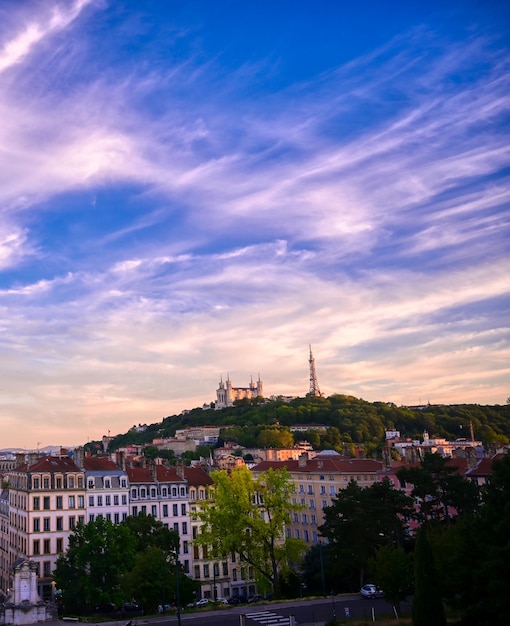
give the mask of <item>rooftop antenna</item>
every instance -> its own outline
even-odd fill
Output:
[[[315,361],[312,353],[311,344],[309,344],[309,356],[310,378],[310,388],[307,396],[322,397],[322,393],[321,393],[319,388],[315,366]]]

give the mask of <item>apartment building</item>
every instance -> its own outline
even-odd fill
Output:
[[[253,570],[244,563],[237,554],[231,554],[221,558],[212,559],[207,547],[194,545],[192,541],[193,563],[192,577],[201,583],[201,596],[210,599],[221,597],[229,598],[233,596],[239,596],[247,597],[256,593],[256,586],[253,577]],[[197,539],[200,532],[201,521],[194,515],[199,512],[202,504],[210,498],[211,494],[210,488],[213,482],[209,474],[199,467],[182,467],[183,474],[189,486],[189,494],[192,534],[192,540]]]
[[[49,597],[51,593],[51,573],[55,567],[58,556],[67,549],[69,536],[77,524],[86,522],[86,497],[85,474],[68,455],[43,457],[32,463],[22,463],[7,474],[9,483],[8,494],[9,522],[8,553],[0,564],[5,569],[1,574],[2,593],[6,595],[13,564],[18,558],[28,558],[36,564],[38,575],[38,591],[41,597]]]
[[[112,461],[105,457],[95,457],[89,456],[84,458],[80,464],[85,472],[87,497],[86,504],[87,513],[86,522],[93,521],[99,517],[105,518],[117,524],[125,520],[130,513],[129,500],[129,485],[126,471],[121,469]],[[81,459],[76,458],[78,464]]]
[[[151,461],[146,467],[127,467],[126,472],[130,487],[129,494],[129,514],[135,516],[144,513],[152,516],[163,523],[167,527],[178,531],[180,539],[180,560],[186,573],[191,571],[191,560],[190,547],[191,531],[188,486],[181,469],[165,466]]]
[[[318,527],[324,522],[323,509],[331,504],[338,491],[346,487],[351,480],[356,481],[360,486],[367,487],[379,480],[379,474],[383,469],[383,463],[370,459],[359,459],[344,457],[332,450],[324,450],[312,458],[304,451],[297,460],[290,459],[285,461],[263,461],[252,468],[252,472],[257,475],[271,468],[275,470],[283,467],[287,469],[295,486],[295,494],[293,501],[302,505],[303,509],[299,512],[293,512],[290,524],[286,529],[287,536],[291,536],[305,541],[309,546],[319,542]]]

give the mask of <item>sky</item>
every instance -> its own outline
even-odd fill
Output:
[[[501,0],[414,1],[252,0],[0,0],[0,447],[38,448],[48,445],[78,445],[214,401],[221,377],[242,388],[260,375],[266,395],[305,395],[309,389],[309,344],[313,350],[320,391],[403,405],[446,403],[504,404],[510,394],[509,234],[510,6]]]

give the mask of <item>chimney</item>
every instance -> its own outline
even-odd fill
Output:
[[[79,447],[74,449],[74,461],[76,465],[79,469],[83,469],[84,454],[84,450],[83,447]]]
[[[181,478],[185,478],[185,470],[184,465],[182,462],[178,462],[175,467],[177,475]]]
[[[15,467],[18,468],[22,466],[25,462],[25,453],[16,453],[15,458]]]
[[[298,461],[298,466],[299,468],[303,468],[307,466],[308,460],[309,460],[308,453],[305,451],[299,456]]]
[[[155,482],[157,482],[157,466],[155,462],[151,460],[148,464],[150,478]]]

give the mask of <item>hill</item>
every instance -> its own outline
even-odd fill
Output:
[[[175,436],[176,430],[191,426],[208,425],[230,425],[230,429],[221,433],[225,438],[232,439],[248,447],[258,445],[260,434],[268,430],[285,431],[292,425],[322,424],[328,428],[324,433],[312,431],[301,434],[294,434],[295,439],[308,438],[316,449],[329,447],[337,449],[347,446],[362,445],[373,451],[384,444],[386,430],[398,430],[402,437],[421,439],[425,430],[432,437],[442,437],[451,440],[463,437],[470,438],[470,424],[476,438],[485,444],[494,443],[500,445],[510,443],[510,405],[486,405],[468,404],[446,405],[429,405],[417,408],[401,407],[385,402],[372,402],[346,395],[336,394],[327,398],[315,397],[297,398],[288,402],[283,400],[265,401],[261,399],[250,401],[239,401],[235,406],[219,410],[197,408],[183,414],[166,417],[160,422],[149,425],[142,433],[134,430],[113,437],[110,446],[110,451],[132,443],[139,444],[150,443],[156,438]]]

